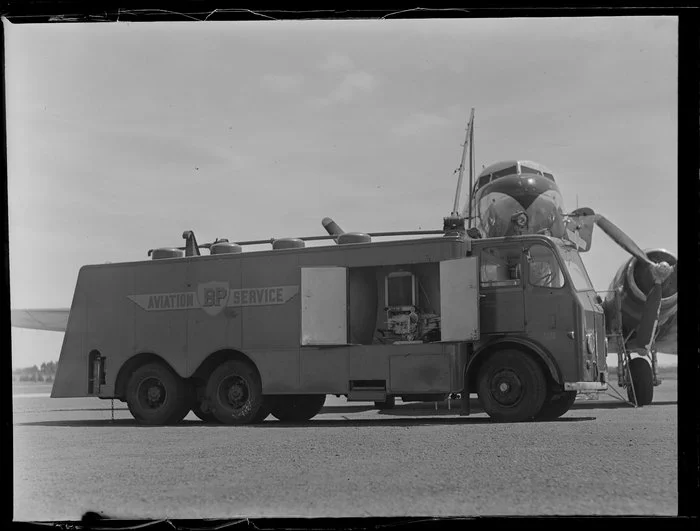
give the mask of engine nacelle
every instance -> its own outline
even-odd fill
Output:
[[[635,331],[640,321],[646,300],[646,295],[655,284],[649,267],[633,257],[623,264],[617,272],[610,286],[611,291],[619,290],[621,297],[621,326],[624,337],[628,337],[631,332]],[[676,352],[677,348],[675,335],[676,329],[677,297],[677,274],[675,268],[672,273],[662,284],[662,298],[660,307],[656,348],[662,352]],[[657,263],[664,261],[673,266],[677,265],[677,258],[671,253],[663,249],[653,249],[644,251],[650,260]],[[615,326],[614,294],[609,292],[603,304],[609,329]],[[634,339],[635,333],[631,334],[630,340]]]

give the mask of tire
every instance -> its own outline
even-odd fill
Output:
[[[241,425],[255,422],[263,403],[262,387],[259,375],[256,370],[250,363],[239,360],[229,360],[218,366],[211,374],[207,382],[206,391],[206,396],[209,402],[213,416],[221,423],[231,425]]]
[[[633,358],[629,365],[631,380],[634,387],[634,392],[630,384],[627,388],[628,398],[630,402],[635,403],[634,394],[636,391],[637,399],[637,406],[644,406],[652,404],[654,390],[653,381],[653,373],[650,364],[643,358]]]
[[[209,408],[209,406],[202,407],[204,402],[200,402],[194,404],[192,408],[192,412],[201,420],[208,423],[219,423],[218,419],[214,416],[213,412]]]
[[[577,395],[577,391],[566,391],[562,392],[549,394],[540,411],[536,416],[536,420],[550,420],[558,418],[565,414],[571,407],[574,403]]]
[[[270,411],[273,416],[279,420],[285,422],[301,422],[308,421],[320,412],[325,402],[326,395],[279,395],[270,398]]]
[[[190,385],[190,403],[192,412],[201,420],[208,423],[219,423],[211,410],[210,402],[206,398],[206,390],[204,384],[201,380],[197,380],[197,382]]]
[[[478,373],[478,396],[484,410],[490,417],[499,422],[518,422],[532,420],[541,410],[547,394],[547,383],[544,373],[536,361],[528,355],[520,351],[508,349],[495,352],[484,361]]]
[[[140,424],[151,425],[165,425],[179,423],[189,412],[189,404],[186,382],[171,369],[162,363],[152,362],[141,366],[132,373],[127,384],[126,396],[129,409],[131,413]]]
[[[385,400],[383,401],[375,401],[375,407],[379,409],[379,410],[392,409],[395,407],[395,397],[393,396],[387,396]]]

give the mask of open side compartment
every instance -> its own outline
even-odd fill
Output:
[[[468,257],[439,262],[346,268],[342,267],[314,267],[302,268],[302,322],[301,345],[338,345],[405,344],[476,340],[479,336],[478,301],[478,258]]]

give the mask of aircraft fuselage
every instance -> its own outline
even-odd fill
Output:
[[[551,172],[541,165],[531,161],[504,161],[489,166],[480,173],[474,187],[472,209],[477,227],[485,237],[499,237],[517,234],[536,233],[543,233],[562,238],[564,233],[563,208],[562,196]]]

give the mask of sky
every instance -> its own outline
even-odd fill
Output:
[[[182,231],[192,229],[201,244],[222,237],[237,240],[324,235],[321,219],[330,215],[345,231],[440,229],[452,206],[469,109],[475,108],[475,157],[477,168],[505,159],[532,159],[552,169],[568,210],[587,205],[617,224],[643,248],[662,248],[677,253],[677,41],[678,23],[675,17],[560,18],[117,23],[17,25],[5,21],[9,227],[11,308],[69,308],[79,268],[86,264],[146,260],[149,248],[183,245]],[[63,333],[12,328],[13,366],[22,367],[58,359]],[[591,250],[582,255],[596,290],[604,290],[629,255],[596,229]]]

